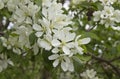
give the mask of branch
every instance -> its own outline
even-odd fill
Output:
[[[115,66],[109,61],[102,58],[98,57],[91,53],[88,53],[86,54],[97,60],[101,62],[104,62],[112,67],[112,68],[116,73],[120,78],[120,73],[119,69]]]
[[[119,60],[120,58],[120,56],[119,56],[117,57],[116,57],[110,60],[110,62],[112,62],[116,60]]]

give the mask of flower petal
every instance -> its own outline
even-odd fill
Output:
[[[49,42],[46,42],[48,41],[38,39],[38,43],[40,47],[45,48],[45,50],[50,50],[52,48]]]
[[[76,35],[75,33],[68,33],[66,36],[66,40],[64,41],[68,42],[74,40]]]
[[[79,39],[80,44],[88,44],[90,42],[90,38],[84,38],[80,40]]]
[[[38,31],[42,30],[41,26],[37,24],[34,24],[33,27],[34,30]]]
[[[70,63],[69,64],[69,69],[68,67],[69,71],[73,72],[74,71],[74,67],[72,62]]]
[[[71,51],[70,51],[68,47],[64,46],[62,48],[63,52],[67,55],[69,55]]]
[[[54,60],[58,58],[60,56],[58,54],[54,54],[48,57],[49,60]]]
[[[52,51],[52,53],[58,53],[59,51],[59,49],[57,48],[53,48]]]
[[[35,43],[33,47],[34,56],[35,55],[37,55],[39,51],[38,45]]]
[[[56,59],[53,63],[54,68],[55,67],[58,66],[59,62],[59,59]]]
[[[44,32],[37,32],[34,34],[38,37],[41,37],[43,33]]]
[[[20,55],[21,53],[20,49],[18,48],[13,48],[13,52],[16,53]]]
[[[70,61],[69,57],[65,56],[64,59],[67,63],[70,63]]]
[[[57,47],[61,44],[57,39],[53,39],[52,41],[52,45],[56,47]]]
[[[8,64],[11,64],[9,65],[14,66],[14,63],[9,59],[7,60]]]
[[[67,69],[67,65],[63,60],[61,63],[61,69],[62,67],[63,71],[67,71],[68,67]]]
[[[83,54],[83,51],[82,53],[83,49],[80,47],[76,47],[79,54]]]

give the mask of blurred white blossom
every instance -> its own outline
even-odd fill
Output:
[[[92,68],[91,70],[87,69],[86,71],[80,74],[80,75],[82,78],[83,79],[99,79],[96,75],[96,70],[95,72]]]
[[[95,11],[93,14],[94,17],[94,21],[100,21],[100,24],[105,24],[106,27],[110,26],[114,26],[116,21],[117,24],[118,23],[120,22],[120,18],[117,17],[120,17],[120,11],[118,10],[113,10],[115,9],[111,6],[104,6],[104,10],[100,11]]]

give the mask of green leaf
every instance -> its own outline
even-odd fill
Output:
[[[34,43],[37,41],[37,37],[35,36],[35,32],[34,32],[30,34],[29,37],[30,44],[31,46],[35,44]]]
[[[79,57],[74,56],[72,57],[74,61],[75,61],[79,64],[82,64],[84,62],[82,61],[78,58]]]
[[[99,40],[100,42],[100,38],[94,33],[90,32],[84,32],[83,31],[82,36],[86,37],[90,37],[92,39]]]
[[[1,10],[0,13],[1,16],[0,17],[3,16],[7,16],[5,17],[10,18],[11,14],[11,12],[9,12],[7,8],[5,8]]]
[[[44,67],[48,70],[52,70],[53,68],[53,64],[52,66],[53,61],[49,60],[48,57],[49,56],[51,55],[51,52],[43,50],[42,56],[43,58]]]

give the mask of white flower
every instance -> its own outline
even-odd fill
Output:
[[[51,31],[51,27],[50,20],[48,20],[45,18],[41,19],[43,20],[39,19],[38,21],[41,25],[41,31],[42,31],[47,34],[51,34],[52,32]],[[39,29],[40,29],[40,28],[39,27]]]
[[[94,19],[94,21],[100,21],[100,24],[104,24],[106,27],[115,25],[115,22],[119,23],[120,21],[120,19],[118,18],[120,15],[120,11],[118,10],[113,10],[115,9],[111,6],[104,6],[104,10],[100,11],[96,11],[93,13]]]
[[[13,5],[13,13],[11,19],[9,20],[19,23],[23,24],[25,22],[25,23],[30,23],[31,22],[31,19],[30,18],[32,18],[32,20],[35,20],[36,19],[35,17],[37,12],[38,13],[40,9],[41,8],[34,4],[33,2],[28,2],[27,5],[19,1],[17,2],[17,1],[12,1],[16,3]],[[12,4],[12,2],[9,1],[8,3],[9,3],[8,5],[10,5],[10,3]],[[30,18],[27,17],[30,17]],[[9,2],[11,2],[9,3]],[[33,21],[33,22],[35,22]],[[9,6],[8,7],[9,7]],[[9,9],[9,8],[8,8]]]
[[[120,22],[120,17],[119,19],[120,15],[120,10],[115,10],[112,17],[111,16],[111,20],[113,20],[118,23]]]
[[[69,71],[73,72],[74,71],[74,67],[72,62],[69,57],[65,56],[67,55],[60,54],[62,55],[54,54],[48,57],[49,60],[54,60],[53,65],[54,67],[58,66],[59,62],[61,65],[62,70],[63,68],[63,71]]]
[[[49,7],[53,4],[52,0],[42,0],[42,6]],[[54,0],[54,1],[55,1],[56,0]]]
[[[80,45],[87,44],[90,42],[90,38],[88,38],[78,39],[82,36],[80,35],[76,37],[75,42],[75,46],[79,54],[83,54],[83,51],[84,49],[80,47]]]
[[[52,38],[53,37],[49,34],[45,34],[47,35],[44,35],[43,39],[39,38],[38,39],[37,44],[38,42],[39,47],[41,47],[45,49],[46,50],[51,50],[52,46],[51,44]]]
[[[99,21],[100,19],[101,11],[95,11],[93,14],[94,17],[94,21]]]
[[[20,0],[8,0],[7,5],[8,10],[11,11],[15,11],[16,6],[20,3]]]
[[[0,39],[3,43],[3,46],[7,47],[8,46],[7,43],[7,39],[3,37],[0,37]]]
[[[16,31],[14,31],[10,34],[8,39],[6,39],[2,37],[1,36],[2,43],[3,41],[3,46],[7,47],[7,49],[12,49],[14,53],[21,54],[22,53],[21,50],[26,50],[23,48],[29,48],[30,49],[31,48],[29,40],[29,36],[32,32],[32,28],[28,26],[27,29],[25,26],[21,26],[16,28],[15,27]]]
[[[32,24],[32,19],[30,17],[26,17],[26,18],[25,22],[24,20],[25,24]]]
[[[94,69],[89,70],[87,69],[86,71],[80,74],[82,78],[83,79],[99,79],[96,75],[96,71],[92,70]]]
[[[23,4],[23,6],[22,7],[26,5],[27,4],[31,3],[31,1],[29,0],[3,0],[5,4],[6,2],[7,4],[6,5],[9,11],[10,11],[14,12],[16,8],[17,7],[21,5],[19,4]]]
[[[11,19],[9,20],[16,21],[18,23],[23,23],[21,22],[25,21],[26,15],[22,9],[18,8],[16,8],[16,10],[13,14]]]
[[[113,17],[114,9],[113,7],[105,6],[104,5],[104,9],[101,13],[101,18],[104,18],[102,19],[106,18],[105,19],[111,17],[112,15]]]
[[[74,33],[70,33],[69,30],[70,32],[70,28],[64,28],[63,30],[57,31],[57,30],[53,33],[55,33],[54,36],[56,39],[53,39],[52,42],[51,42],[54,47],[58,47],[61,48],[66,55],[70,55],[71,53],[71,48],[75,47],[74,46],[72,42],[70,41],[73,41],[75,38],[76,34]]]
[[[49,42],[43,39],[42,41],[42,39],[38,39],[39,48],[40,47],[41,47],[45,49],[46,50],[50,50],[52,48]]]
[[[18,27],[17,27],[15,32],[14,33],[18,35],[19,35],[17,42],[18,41],[17,43],[21,46],[22,49],[25,45],[25,47],[30,48],[31,48],[29,40],[29,36],[32,32],[32,27],[30,26],[26,27],[24,26],[20,26]],[[13,38],[15,38],[14,36]]]
[[[32,2],[29,2],[28,4],[28,8],[27,6],[26,11],[30,16],[35,17],[36,13],[39,12],[40,8],[41,7],[39,7]]]
[[[68,25],[72,23],[71,21],[72,17],[70,16],[66,16],[68,15],[63,14],[62,8],[62,4],[54,2],[56,1],[54,0],[53,1],[51,5],[48,6],[50,7],[47,7],[47,8],[43,6],[42,10],[42,14],[43,14],[45,18],[44,17],[41,21],[42,26],[47,27],[45,28],[53,30],[55,28],[59,29],[63,28],[63,27]],[[47,5],[46,2],[45,5]],[[47,1],[50,2],[52,1]]]

